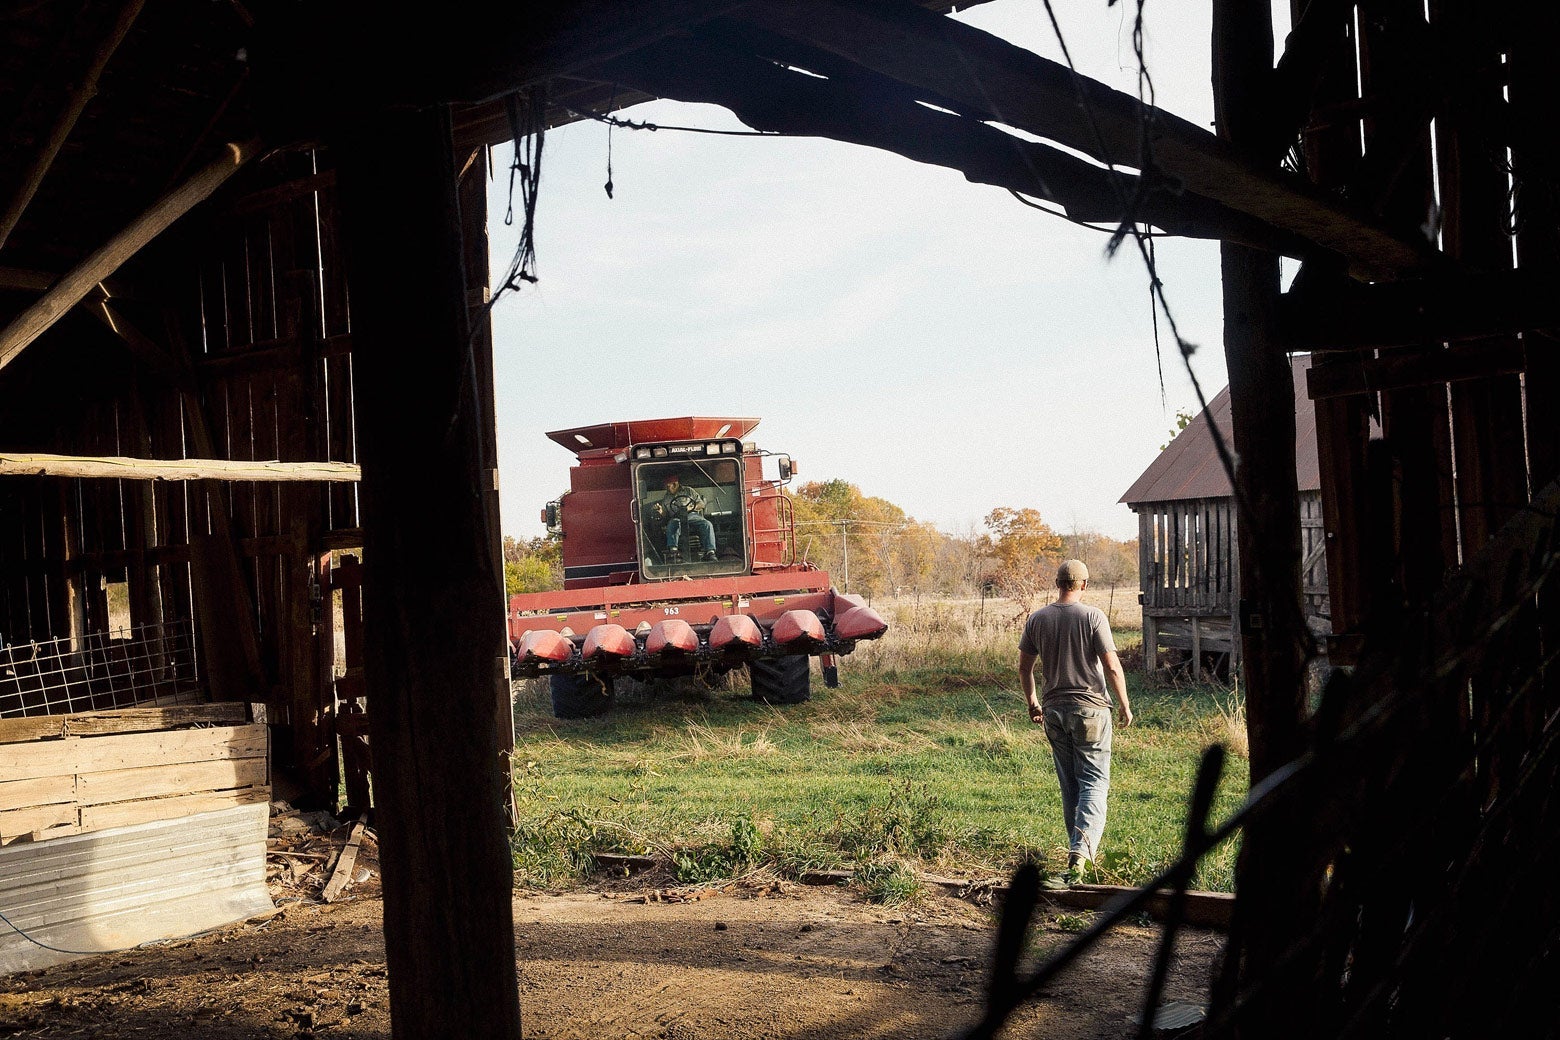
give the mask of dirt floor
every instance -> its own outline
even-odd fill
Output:
[[[601,882],[587,891],[562,894],[515,893],[514,912],[524,1034],[537,1038],[632,1037],[668,1038],[955,1037],[979,1018],[994,933],[994,910],[935,891],[914,907],[885,908],[841,888],[811,887],[759,876],[714,889],[678,889],[653,873]],[[0,979],[0,1037],[333,1037],[390,1037],[376,857],[370,837],[341,902],[318,902],[329,867],[326,850],[344,844],[343,829],[323,838],[303,833],[272,838],[271,887],[279,914],[194,939],[171,942]],[[1069,1039],[1131,1036],[1158,930],[1139,923],[1121,929],[1014,1017],[1004,1036]],[[1216,932],[1186,932],[1165,997],[1200,1004],[1220,940]],[[1087,915],[1050,912],[1036,952],[1063,943]]]

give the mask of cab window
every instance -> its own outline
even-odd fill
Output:
[[[746,565],[745,526],[743,522],[740,474],[738,459],[687,458],[638,464],[634,482],[639,518],[640,557],[646,577],[701,576],[742,572]]]

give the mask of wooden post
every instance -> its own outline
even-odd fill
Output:
[[[459,1036],[519,1039],[520,1021],[510,895],[512,879],[504,811],[506,769],[492,701],[505,648],[495,609],[501,603],[500,538],[484,502],[483,409],[474,383],[457,190],[447,106],[412,112],[366,113],[351,121],[339,142],[339,183],[353,314],[355,396],[364,517],[366,678],[384,884],[384,921],[393,1033],[396,1038]]]
[[[1555,169],[1560,162],[1560,142],[1553,133],[1529,134],[1512,155],[1517,187],[1517,204],[1524,217],[1516,231],[1517,259],[1522,270],[1560,274],[1560,200],[1543,188],[1542,170]],[[1551,332],[1530,332],[1523,335],[1527,364],[1524,387],[1526,393],[1531,486],[1538,489],[1560,476],[1560,411],[1545,404],[1560,396],[1560,346]],[[1524,9],[1523,31],[1514,35],[1511,59],[1511,105],[1514,117],[1531,126],[1537,125],[1560,87],[1560,70],[1544,48],[1560,29],[1560,12],[1552,5],[1532,5]],[[1560,670],[1546,665],[1537,710],[1546,718],[1560,707]],[[1540,621],[1548,643],[1551,633],[1560,632],[1560,594],[1546,588],[1539,596]]]
[[[488,152],[484,147],[476,150],[460,177],[459,199],[465,251],[467,293],[472,327],[471,349],[477,396],[481,410],[479,433],[482,441],[482,465],[491,478],[478,486],[492,531],[501,532],[496,435],[496,412],[491,325],[486,303],[490,292],[487,211]],[[506,787],[505,805],[509,822],[513,827],[517,811],[514,803],[512,757],[514,749],[513,707],[509,669],[502,549],[501,540],[499,550],[493,557],[500,597],[495,605],[494,622],[504,629],[504,652],[498,665],[494,701],[501,753],[506,764],[503,774]]]
[[[1279,257],[1225,242],[1221,248],[1225,354],[1229,372],[1237,499],[1245,511],[1238,522],[1239,584],[1238,621],[1249,736],[1251,782],[1255,784],[1303,752],[1305,629],[1301,608],[1299,500],[1296,475],[1293,380],[1290,362],[1275,341],[1274,324],[1280,290]],[[1236,871],[1237,903],[1217,1002],[1226,1008],[1236,993],[1267,987],[1259,1004],[1241,1018],[1236,1036],[1273,1038],[1310,1035],[1307,998],[1316,992],[1316,966],[1284,964],[1285,952],[1313,923],[1321,886],[1308,883],[1314,857],[1306,854],[1307,829],[1286,812],[1271,812],[1248,823]],[[1218,132],[1254,161],[1270,130],[1273,39],[1269,7],[1236,0],[1214,0],[1213,81]]]
[[[1191,678],[1194,683],[1202,679],[1202,645],[1201,618],[1200,614],[1193,614],[1190,620],[1191,666]]]

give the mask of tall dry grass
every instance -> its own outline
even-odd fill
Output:
[[[933,668],[950,670],[950,678],[961,683],[1003,684],[1009,681],[1016,661],[1018,642],[1028,613],[1022,603],[1003,598],[976,599],[880,600],[872,604],[890,625],[881,639],[858,645],[850,666],[863,668],[879,676],[921,672]],[[1134,602],[1129,610],[1122,608],[1123,590],[1117,589],[1111,627],[1118,650],[1125,656],[1141,643],[1141,616]],[[1090,588],[1084,592],[1084,602],[1106,611],[1110,598],[1109,591]],[[1040,605],[1055,601],[1052,593]]]

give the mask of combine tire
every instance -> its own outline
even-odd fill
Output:
[[[592,675],[555,674],[550,677],[552,704],[555,717],[562,719],[575,719],[595,717],[605,714],[612,706],[614,699],[614,690],[610,681]]]
[[[808,657],[797,655],[774,658],[755,659],[748,663],[753,698],[761,702],[776,705],[787,705],[805,702],[810,699],[810,669]]]

